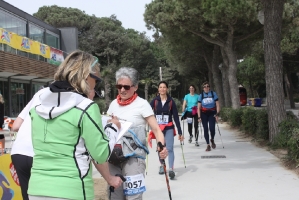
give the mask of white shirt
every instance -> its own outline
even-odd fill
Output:
[[[133,123],[132,127],[141,126],[141,125],[145,127],[146,123],[147,123],[145,119],[147,117],[154,115],[153,111],[150,105],[146,100],[139,97],[137,97],[131,104],[124,106],[122,106],[118,104],[116,99],[112,101],[107,112],[107,114],[116,116],[120,118],[128,121],[133,122]]]
[[[39,95],[45,90],[49,90],[46,88],[41,90],[40,90],[35,94],[31,100],[22,111],[18,116],[24,120],[18,131],[16,139],[13,144],[11,152],[11,155],[18,154],[27,156],[32,157],[34,156],[33,145],[32,147],[31,127],[31,118],[29,114],[30,110],[37,105],[41,104],[40,103]]]

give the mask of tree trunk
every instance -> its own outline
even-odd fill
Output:
[[[104,79],[105,95],[105,100],[106,108],[107,110],[111,102],[110,94],[111,92],[111,86],[109,81],[110,81],[109,77],[107,76],[105,76]]]
[[[111,92],[110,77],[109,79],[110,75],[108,73],[104,78],[105,86],[104,84],[105,90],[105,101],[107,111],[108,109],[108,108],[111,102],[111,96],[110,98]],[[108,53],[107,55],[107,67],[109,70],[110,62],[110,58]]]
[[[295,109],[295,104],[293,94],[293,86],[291,82],[290,83],[291,77],[289,70],[287,68],[285,75],[284,74],[285,86],[288,98],[290,103],[290,107],[293,109]]]
[[[269,126],[269,136],[270,142],[274,142],[275,138],[279,134],[279,130],[278,126],[280,122],[286,118],[286,114],[284,105],[283,76],[283,72],[282,55],[280,47],[281,38],[282,16],[284,4],[284,0],[262,0],[264,7],[264,37],[265,59],[265,67],[266,85],[267,103],[267,107]]]
[[[250,97],[253,98],[254,98],[254,93],[251,79],[249,79],[250,93]]]
[[[145,98],[148,102],[148,87],[149,87],[148,83],[145,83],[144,91],[145,93]]]
[[[220,48],[218,45],[214,45],[213,55],[212,64],[212,69],[214,85],[215,86],[214,88],[218,96],[219,101],[220,105],[221,108],[225,106],[224,102],[224,96],[222,86],[222,81],[221,72],[218,66],[219,66],[220,62]]]
[[[228,74],[228,60],[224,52],[223,48],[219,48],[221,49],[222,59],[223,57],[223,63],[221,68],[222,78],[223,89],[224,99],[225,107],[231,107],[232,104],[231,103],[230,91],[228,77],[227,72]]]
[[[213,89],[214,88],[213,79],[213,72],[212,65],[212,61],[211,61],[213,58],[212,59],[208,57],[206,53],[203,53],[203,56],[207,65],[208,73],[208,80],[210,87],[210,89]],[[201,85],[200,86],[200,90],[202,90]]]
[[[240,99],[238,86],[237,77],[237,57],[235,52],[233,49],[233,29],[231,28],[232,30],[227,34],[228,36],[227,40],[223,49],[224,49],[226,56],[227,54],[228,64],[228,77],[230,89],[231,99],[232,104],[232,108],[235,109],[240,108]]]
[[[210,80],[208,80],[210,87],[210,88],[214,88],[213,79],[213,74],[211,66],[209,64],[208,69],[208,79]]]

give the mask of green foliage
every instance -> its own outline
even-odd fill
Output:
[[[182,103],[179,99],[175,98],[173,98],[174,101],[177,107],[178,112],[181,112],[182,108]]]
[[[242,115],[243,113],[242,108],[238,108],[240,109],[233,109],[230,111],[229,120],[231,126],[234,127],[240,127],[242,124]]]
[[[106,106],[105,100],[103,99],[98,98],[94,99],[94,100],[97,104],[99,107],[101,113],[105,112],[106,113],[108,109]]]
[[[79,31],[79,33],[86,31],[92,26],[92,17],[86,14],[85,12],[75,8],[69,8],[61,7],[54,5],[52,6],[44,6],[39,8],[38,12],[33,14],[33,16],[53,26],[58,28],[63,27],[77,27]]]
[[[243,113],[241,118],[242,122],[242,129],[247,133],[253,135],[255,135],[257,128],[256,110],[254,108],[250,107],[247,107],[242,109]]]
[[[256,114],[256,125],[257,129],[256,132],[256,136],[257,138],[261,138],[267,140],[269,139],[269,131],[268,118],[268,114],[266,109],[255,109]]]
[[[299,130],[298,128],[294,128],[292,132],[291,136],[288,142],[287,143],[288,154],[290,159],[293,160],[298,164],[299,164]]]
[[[263,62],[253,56],[247,56],[242,62],[238,64],[238,75],[237,73],[238,80],[244,87],[249,89],[248,92],[248,96],[251,97],[256,97],[255,93],[256,93],[260,86],[265,84],[265,68]]]
[[[299,128],[298,120],[296,118],[292,112],[287,112],[287,119],[284,120],[278,125],[279,129],[279,134],[275,137],[275,141],[274,141],[272,146],[275,147],[282,148],[287,147],[287,144],[290,139],[292,135],[292,133],[295,128]]]
[[[221,120],[225,121],[226,123],[229,119],[230,113],[232,109],[233,108],[224,107],[222,108],[221,109],[220,114]]]

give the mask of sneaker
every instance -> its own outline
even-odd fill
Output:
[[[192,141],[193,136],[192,134],[189,138],[189,143],[193,142]]]
[[[207,147],[206,151],[211,151],[211,149],[210,145],[207,145]]]
[[[170,179],[174,179],[175,175],[174,171],[173,170],[169,170],[169,175]]]
[[[199,144],[197,140],[195,143],[195,146],[199,146]]]
[[[159,173],[160,175],[164,174],[164,170],[163,166],[160,166]]]
[[[216,148],[216,144],[214,143],[214,139],[212,139],[210,140],[212,144],[212,148],[215,149]]]

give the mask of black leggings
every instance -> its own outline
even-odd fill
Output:
[[[27,190],[28,190],[28,186],[31,173],[33,158],[28,156],[17,154],[13,154],[15,155],[11,155],[12,162],[16,170],[19,180],[23,198],[23,200],[29,200]]]
[[[193,115],[192,116],[192,112],[188,112],[187,110],[186,115],[187,118],[192,118],[192,122],[190,123],[188,123],[188,131],[190,136],[193,136],[192,131],[192,124],[194,121],[194,125],[195,133],[199,132],[198,131],[198,116],[197,114]],[[187,120],[188,122],[188,119]]]
[[[215,116],[216,112],[217,111],[212,111],[202,112],[201,110],[201,118],[204,131],[204,136],[207,144],[209,144],[209,130],[210,128],[211,135],[211,139],[214,139],[215,135],[215,124],[216,120],[214,116]]]

